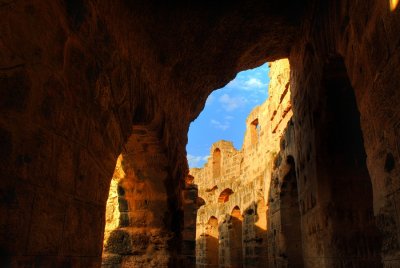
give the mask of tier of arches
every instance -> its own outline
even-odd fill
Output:
[[[260,222],[265,225],[265,217],[266,207],[261,204],[265,203],[260,201],[257,205],[254,201],[244,212],[237,204],[232,208],[230,213],[225,214],[218,217],[214,216],[210,216],[204,225],[200,227],[202,232],[196,243],[196,266],[200,268],[223,267],[262,267],[259,265],[266,262],[266,228],[260,228]]]
[[[315,259],[307,253],[314,252],[314,256],[325,256],[316,261],[325,267],[382,267],[380,254],[382,235],[378,230],[373,214],[372,182],[367,168],[366,155],[360,121],[360,115],[352,86],[342,57],[336,56],[327,61],[321,81],[320,90],[326,98],[319,101],[319,106],[309,124],[314,134],[319,137],[314,144],[310,144],[304,148],[300,148],[294,143],[296,132],[295,124],[290,120],[281,140],[280,149],[274,158],[268,195],[266,219],[269,225],[265,233],[267,242],[261,250],[267,251],[265,262],[257,263],[257,267],[315,267]],[[222,217],[219,222],[219,267],[253,267],[245,260],[249,249],[244,244],[248,239],[244,233],[249,233],[250,227],[244,224],[245,218],[254,213],[249,207],[242,215],[238,206],[229,214]],[[230,241],[237,224],[236,219],[241,219],[241,255],[236,250],[236,244]],[[314,163],[313,169],[310,170],[309,163]],[[306,177],[313,173],[312,181]],[[224,230],[227,221],[229,231]],[[319,159],[312,159],[318,154]],[[209,264],[206,257],[205,265]]]

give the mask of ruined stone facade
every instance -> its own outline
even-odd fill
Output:
[[[129,224],[145,221],[149,228],[137,226],[138,233],[147,244],[136,253],[135,261],[147,260],[148,252],[153,252],[159,267],[183,267],[192,261],[183,236],[184,229],[190,234],[190,226],[185,226],[185,203],[182,198],[188,172],[185,149],[189,124],[201,111],[210,92],[229,82],[237,72],[282,58],[289,58],[291,99],[293,115],[287,153],[280,153],[284,167],[290,173],[278,177],[278,185],[287,185],[287,191],[273,189],[281,196],[273,202],[288,202],[284,196],[294,194],[297,186],[304,263],[305,267],[400,267],[400,261],[400,149],[399,140],[400,104],[400,9],[396,0],[368,1],[339,0],[335,1],[302,0],[298,1],[255,0],[251,1],[141,1],[41,0],[19,1],[1,0],[0,8],[0,262],[3,266],[26,267],[100,267],[102,255],[106,207],[110,184],[118,157],[127,154],[137,185],[145,188],[150,201],[146,204],[147,196],[135,193],[138,202],[145,211],[133,211]],[[293,185],[293,168],[298,185]],[[241,216],[246,207],[239,207]],[[239,216],[237,208],[231,214]]]
[[[209,159],[203,168],[194,168],[189,171],[199,189],[198,196],[204,200],[205,204],[198,210],[196,232],[196,247],[197,267],[268,267],[268,260],[272,260],[276,256],[268,256],[268,251],[273,251],[273,244],[269,245],[268,232],[267,203],[274,161],[280,149],[280,141],[286,127],[292,116],[289,81],[290,73],[289,61],[285,59],[270,63],[269,99],[261,105],[253,109],[246,121],[247,128],[241,150],[236,150],[231,142],[221,141],[214,143],[211,149]]]

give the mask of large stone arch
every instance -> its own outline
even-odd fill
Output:
[[[386,265],[399,266],[399,253],[398,194],[399,162],[398,127],[399,73],[398,32],[399,8],[390,10],[388,1],[297,1],[290,3],[279,1],[255,1],[219,2],[210,6],[205,2],[188,5],[184,2],[158,5],[154,2],[143,3],[128,1],[99,2],[87,1],[3,1],[0,7],[1,22],[0,97],[0,128],[1,216],[0,247],[2,262],[10,265],[67,266],[99,266],[100,262],[105,207],[110,182],[117,158],[131,133],[131,126],[146,125],[163,146],[168,163],[169,182],[166,186],[170,219],[181,220],[180,192],[187,169],[184,146],[189,122],[195,118],[203,107],[208,93],[230,81],[236,72],[278,58],[289,56],[292,68],[291,82],[296,144],[301,145],[295,156],[301,189],[299,196],[301,200],[315,200],[318,174],[316,170],[315,125],[318,114],[319,93],[324,65],[331,55],[342,54],[360,114],[368,168],[372,183],[374,213],[384,237],[382,253]],[[312,211],[314,202],[310,202],[303,219],[316,227],[326,225],[315,220],[321,211]],[[179,245],[174,244],[167,262],[174,266],[179,259]],[[166,224],[179,243],[181,223]],[[308,250],[318,257],[324,253],[316,248]],[[319,245],[311,239],[303,241],[309,245]],[[323,262],[315,265],[329,265]]]
[[[390,237],[398,237],[399,233],[394,213],[397,209],[394,201],[398,187],[392,184],[391,178],[398,177],[397,165],[388,165],[392,168],[385,169],[385,163],[394,163],[390,160],[398,159],[395,138],[399,135],[396,126],[399,117],[391,113],[393,107],[398,107],[393,101],[399,99],[399,93],[393,88],[398,88],[397,82],[393,82],[393,77],[397,77],[398,63],[398,53],[392,44],[394,38],[393,23],[399,12],[398,8],[393,12],[386,1],[373,3],[367,6],[347,1],[341,1],[334,3],[314,3],[315,11],[309,11],[306,16],[311,16],[321,21],[316,25],[304,21],[302,35],[292,50],[290,58],[292,99],[293,103],[295,143],[300,145],[295,154],[299,184],[299,199],[305,203],[302,213],[302,222],[313,230],[312,235],[303,236],[303,245],[309,245],[304,255],[327,256],[337,248],[343,248],[342,244],[349,244],[349,252],[358,248],[370,248],[367,260],[378,266],[380,261],[376,251],[381,252],[384,265],[389,266],[398,266],[398,242],[393,243]],[[340,79],[345,74],[354,94],[356,108],[360,113],[359,117],[368,170],[372,185],[374,220],[370,213],[364,214],[366,224],[376,221],[383,239],[383,247],[379,249],[379,237],[373,238],[374,234],[362,245],[352,242],[342,242],[347,239],[338,238],[333,246],[325,246],[319,237],[326,231],[326,216],[330,208],[323,211],[319,209],[327,196],[317,192],[317,188],[328,192],[332,190],[326,183],[329,177],[320,159],[329,159],[318,144],[324,138],[316,130],[321,130],[321,126],[324,95],[320,90],[327,87],[322,86],[335,55],[342,57],[341,73],[334,75]],[[367,264],[356,263],[352,259],[329,258],[316,264],[314,260],[306,258],[305,265],[322,265],[322,266],[355,264],[363,266]],[[365,190],[362,195],[367,195],[370,190]],[[363,206],[370,202],[369,196]],[[370,27],[363,27],[367,21]],[[330,31],[320,31],[329,27]],[[317,32],[325,33],[319,37]],[[368,16],[366,10],[374,16]],[[336,73],[331,69],[331,74]]]
[[[307,238],[324,235],[327,239],[321,245],[326,256],[332,256],[325,261],[325,265],[348,265],[381,267],[381,258],[379,253],[381,246],[381,236],[377,229],[373,213],[372,182],[367,167],[367,157],[365,151],[365,144],[360,123],[360,115],[356,99],[356,93],[350,82],[347,70],[342,55],[332,55],[323,66],[319,88],[315,89],[325,97],[320,100],[312,120],[313,127],[316,138],[312,148],[308,151],[314,150],[317,161],[315,166],[317,177],[312,178],[318,187],[311,197],[305,197],[301,203],[304,215],[313,207],[317,207],[316,211],[323,217],[323,224],[331,227],[318,230]],[[344,246],[351,244],[351,247]]]
[[[171,230],[171,223],[170,212],[167,201],[169,197],[165,182],[169,181],[168,162],[162,146],[153,132],[144,126],[132,128],[132,134],[129,138],[116,169],[122,169],[121,188],[119,195],[119,206],[120,214],[118,227],[111,231],[109,237],[105,242],[104,249],[103,266],[112,265],[122,265],[139,266],[145,263],[149,266],[155,266],[166,262],[170,256],[168,246],[175,237]],[[152,258],[147,258],[150,253]]]

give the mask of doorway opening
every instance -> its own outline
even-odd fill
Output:
[[[376,267],[381,267],[380,252],[380,235],[375,223],[373,212],[373,203],[371,179],[366,166],[366,156],[360,122],[360,117],[353,89],[349,79],[343,59],[338,56],[330,60],[325,69],[322,86],[322,93],[326,96],[321,102],[321,112],[314,117],[316,128],[318,164],[317,169],[320,189],[318,202],[328,210],[326,223],[329,227],[327,233],[329,242],[325,246],[325,257],[331,257],[331,266]]]
[[[283,178],[280,193],[282,230],[281,229],[282,234],[284,249],[283,251],[286,256],[282,256],[290,267],[298,267],[300,268],[304,266],[303,261],[301,230],[301,218],[299,209],[298,192],[296,173],[294,158],[289,155],[286,160],[286,163],[289,167],[289,171]]]

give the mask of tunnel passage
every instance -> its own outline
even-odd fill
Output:
[[[327,236],[324,247],[325,256],[330,258],[326,260],[329,265],[335,266],[370,267],[381,267],[380,249],[381,245],[380,234],[376,227],[373,212],[372,188],[371,181],[366,164],[366,156],[360,124],[360,114],[357,107],[353,89],[350,83],[344,63],[342,58],[338,56],[331,59],[326,65],[322,82],[322,93],[325,97],[321,99],[321,110],[315,114],[315,123],[317,130],[318,179],[319,191],[318,201],[324,209],[324,223],[327,228],[325,229]]]
[[[117,181],[117,187],[111,185],[108,201],[105,234],[102,267],[152,267],[168,263],[170,258],[169,245],[173,236],[168,225],[169,210],[167,201],[168,195],[164,181],[168,180],[167,163],[163,148],[152,131],[145,126],[137,126],[132,128],[132,134],[129,138],[124,151],[118,158],[112,182]],[[192,179],[188,177],[187,181],[189,186]],[[117,203],[112,201],[117,196]],[[197,195],[191,198],[196,199]]]
[[[283,178],[283,181],[281,185],[280,196],[281,221],[282,221],[281,229],[282,237],[282,257],[287,263],[285,264],[289,267],[298,267],[300,268],[304,266],[303,257],[301,227],[297,182],[294,158],[289,155],[286,160],[286,165],[289,165],[289,170]]]
[[[390,263],[399,252],[397,211],[398,187],[399,132],[398,127],[399,73],[398,32],[399,8],[388,11],[388,1],[331,1],[347,7],[330,11],[334,19],[325,25],[323,19],[326,14],[316,7],[314,11],[322,16],[303,16],[302,10],[319,1],[237,1],[225,1],[209,6],[205,1],[191,6],[185,1],[176,1],[170,8],[148,1],[79,1],[42,1],[2,1],[0,8],[1,47],[0,68],[0,140],[1,204],[0,237],[1,258],[11,265],[76,266],[100,266],[105,205],[110,181],[117,157],[122,152],[133,122],[151,123],[158,139],[167,148],[168,168],[171,172],[169,197],[161,203],[175,209],[179,207],[180,180],[186,175],[184,147],[188,124],[201,110],[210,91],[228,82],[237,71],[257,65],[262,62],[294,54],[293,59],[313,45],[333,47],[340,41],[342,51],[347,50],[346,62],[352,75],[353,86],[360,88],[358,96],[364,95],[363,126],[368,152],[369,168],[374,181],[376,213],[384,218],[382,223],[386,240],[385,249]],[[338,193],[344,189],[344,200],[350,198],[345,187],[337,187],[341,182],[340,165],[335,165],[337,173],[330,181],[321,169],[317,177],[327,184],[318,198],[330,192],[330,184],[336,185],[332,192],[337,200],[329,206],[330,201],[322,200],[327,212],[334,211],[334,215],[327,214],[330,223],[335,222],[338,236],[323,247],[328,259],[338,260],[333,248],[345,248],[347,239],[341,239],[338,224],[346,220],[355,225],[355,207],[344,213]],[[314,44],[301,43],[296,50],[292,48],[294,41],[303,37]],[[381,148],[390,152],[386,168]],[[354,197],[361,193],[353,184],[350,188]],[[300,73],[314,76],[316,72],[305,68]],[[329,169],[328,156],[317,159],[325,161],[325,171]],[[372,221],[372,216],[362,222],[360,230]],[[169,224],[169,230],[179,234],[179,223],[173,228]],[[176,247],[170,255],[175,260],[180,250]],[[393,186],[384,185],[388,176],[393,182]],[[302,97],[295,106],[305,107]],[[298,27],[300,20],[310,24]],[[296,115],[302,117],[297,108]]]

